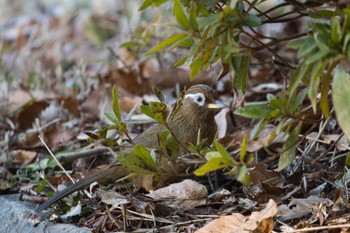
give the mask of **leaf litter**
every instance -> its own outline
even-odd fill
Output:
[[[170,59],[166,62],[147,58],[130,50],[117,48],[119,39],[129,37],[127,30],[114,30],[121,27],[121,20],[131,20],[127,16],[117,17],[113,11],[95,12],[90,8],[84,14],[79,11],[65,11],[60,5],[48,6],[51,12],[36,15],[28,13],[24,16],[2,15],[5,31],[2,45],[1,74],[6,80],[1,86],[0,108],[2,112],[0,128],[1,141],[1,194],[22,187],[22,192],[35,197],[36,193],[43,194],[48,192],[48,186],[56,187],[69,182],[67,177],[61,174],[42,180],[33,173],[28,173],[23,167],[36,171],[44,169],[48,176],[52,176],[57,169],[37,138],[42,134],[47,144],[56,152],[69,151],[92,146],[85,140],[79,140],[78,135],[85,131],[93,131],[107,124],[102,113],[111,110],[112,86],[116,83],[120,94],[119,107],[124,117],[134,106],[148,100],[154,84],[162,89],[168,104],[177,97],[175,85],[182,87],[189,82],[190,71],[184,68],[172,68]],[[305,140],[297,146],[297,154],[291,166],[277,172],[278,157],[283,150],[281,146],[288,135],[275,134],[275,128],[268,124],[256,138],[249,137],[247,151],[256,157],[256,164],[248,169],[253,186],[243,187],[233,177],[222,172],[215,172],[200,180],[205,186],[193,180],[187,180],[203,187],[203,192],[198,196],[190,192],[179,204],[174,197],[175,192],[186,194],[185,190],[196,192],[201,189],[194,185],[168,184],[166,194],[155,196],[161,189],[148,193],[126,181],[113,187],[108,181],[102,186],[93,185],[91,192],[95,198],[105,204],[92,203],[84,197],[79,205],[76,198],[67,198],[74,211],[61,216],[61,220],[67,221],[91,228],[96,232],[112,231],[118,229],[143,229],[147,231],[156,227],[162,232],[180,231],[197,232],[270,232],[274,230],[291,230],[336,224],[345,224],[349,221],[348,184],[350,179],[349,172],[345,172],[340,161],[348,158],[348,141],[332,123],[325,121],[314,130],[301,129],[300,135],[307,135]],[[278,93],[282,87],[282,75],[272,66],[251,67],[251,81],[248,86],[245,100],[249,102],[265,101],[266,93]],[[245,135],[251,135],[253,122],[235,115],[234,122],[226,110],[217,115],[221,141],[234,155]],[[70,171],[76,171],[74,177],[82,178],[108,164],[113,156],[108,152],[98,157],[93,154],[64,165]],[[229,103],[233,102],[231,81],[224,78],[217,80],[224,68],[217,65],[202,73],[192,83],[216,84],[222,99]],[[137,135],[144,130],[147,124],[131,124],[130,134]],[[137,106],[132,118],[136,121],[147,119]],[[68,210],[68,205],[62,202],[56,210],[64,212]],[[28,220],[37,225],[38,220],[33,217]],[[11,175],[17,173],[15,185]],[[226,191],[218,194],[219,187]],[[112,48],[113,53],[106,48]],[[143,26],[145,31],[150,29]]]

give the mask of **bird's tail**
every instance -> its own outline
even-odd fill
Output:
[[[83,179],[82,179],[75,183],[68,186],[68,187],[63,190],[58,192],[47,201],[40,205],[37,209],[38,212],[43,210],[47,208],[61,199],[72,193],[82,189],[94,182],[101,179],[110,177],[114,172],[112,171],[116,169],[111,166],[87,177]],[[114,173],[114,178],[116,178],[115,175]],[[120,166],[116,166],[119,167],[120,169]]]

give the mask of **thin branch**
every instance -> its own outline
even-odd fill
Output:
[[[287,3],[282,3],[278,5],[276,5],[276,6],[269,9],[264,12],[261,13],[256,16],[260,17],[263,16],[268,17],[267,14],[277,9],[285,6],[289,6],[291,4]]]
[[[307,16],[309,15],[306,13],[299,13],[299,15],[295,17],[287,18],[286,19],[276,20],[276,18],[281,18],[279,17],[274,18],[270,20],[268,20],[262,21],[262,24],[273,23],[281,23],[294,21],[302,17]]]
[[[298,33],[300,34],[296,34],[292,36],[279,39],[278,39],[274,41],[272,41],[262,45],[262,46],[251,48],[254,50],[259,50],[264,49],[268,47],[273,46],[277,44],[282,42],[287,41],[301,37],[305,36],[308,34],[306,33]]]
[[[280,56],[274,51],[269,47],[266,47],[266,49],[268,49],[274,56],[278,58],[288,67],[292,69],[297,69],[291,65]],[[262,45],[263,45],[265,44],[248,33],[244,31],[242,33],[246,34],[248,36],[258,43]],[[253,49],[252,47],[251,49]]]

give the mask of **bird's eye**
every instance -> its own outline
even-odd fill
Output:
[[[200,106],[204,106],[205,98],[203,94],[202,93],[198,93],[194,95],[194,101]]]
[[[204,107],[205,102],[205,98],[204,94],[200,93],[195,93],[197,94],[187,94],[186,93],[185,98],[189,98],[193,100],[191,101],[194,101],[197,105],[202,107],[203,105]]]

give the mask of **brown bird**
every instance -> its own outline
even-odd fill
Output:
[[[169,125],[170,128],[177,140],[184,144],[189,143],[196,144],[199,131],[202,139],[206,139],[210,144],[213,140],[217,130],[217,126],[215,122],[215,110],[226,107],[218,98],[217,92],[207,85],[200,84],[190,87],[186,92],[180,110],[175,114]],[[103,179],[109,179],[116,180],[128,174],[127,173],[126,169],[121,168],[120,164],[114,163],[108,167],[69,186],[65,189],[57,193],[47,201],[40,205],[37,210],[38,211],[44,210],[62,198],[76,191],[80,190],[94,182]],[[157,135],[161,134],[166,129],[161,124],[155,124],[133,140],[134,144],[138,144],[151,149],[156,149],[158,146],[158,140]]]

